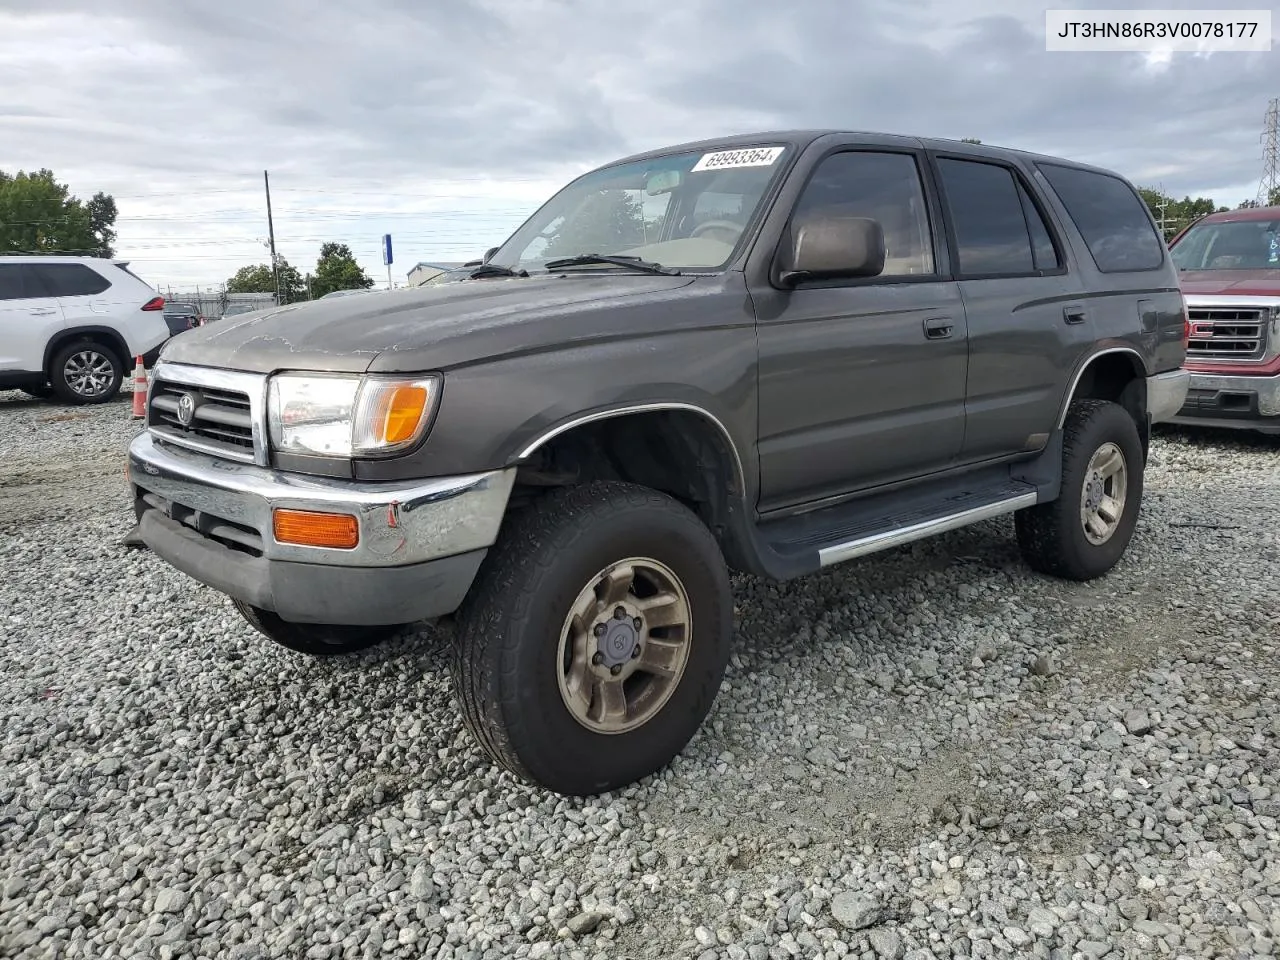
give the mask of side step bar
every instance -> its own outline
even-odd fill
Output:
[[[951,514],[920,521],[895,529],[884,530],[821,548],[818,552],[821,567],[825,567],[957,529],[1035,505],[1039,499],[1038,494],[1033,490],[1018,495]]]

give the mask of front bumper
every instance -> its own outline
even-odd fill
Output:
[[[406,483],[376,483],[299,476],[162,445],[145,432],[130,444],[128,474],[134,490],[140,536],[151,550],[186,574],[222,592],[296,622],[373,625],[412,622],[444,615],[458,608],[488,548],[496,538],[514,479],[513,469]],[[353,549],[330,549],[279,543],[273,536],[273,512],[278,507],[356,515],[360,541]]]
[[[1185,401],[1170,422],[1177,424],[1226,427],[1280,434],[1280,375],[1262,376],[1211,374],[1192,371],[1190,375],[1189,390]]]

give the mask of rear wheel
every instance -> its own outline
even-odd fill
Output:
[[[492,760],[526,780],[565,795],[590,795],[628,785],[662,768],[688,744],[711,708],[727,663],[732,632],[732,603],[727,569],[715,538],[691,511],[665,494],[627,483],[603,482],[557,491],[510,518],[460,612],[452,665],[455,689],[468,729]]]
[[[1129,412],[1115,403],[1093,399],[1073,401],[1064,425],[1062,488],[1056,500],[1017,512],[1014,523],[1021,552],[1031,567],[1041,573],[1079,581],[1094,579],[1108,572],[1119,562],[1130,542],[1137,522],[1143,489],[1145,457],[1137,426]]]
[[[233,599],[233,605],[249,624],[268,638],[294,651],[315,656],[331,656],[351,653],[371,647],[393,636],[402,628],[398,625],[367,626],[300,623],[283,620],[277,613]]]
[[[97,341],[75,341],[57,350],[50,363],[49,374],[52,391],[63,402],[76,405],[99,404],[111,400],[117,393],[123,380],[124,370],[122,361],[113,350]]]

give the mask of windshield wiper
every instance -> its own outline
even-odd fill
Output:
[[[507,267],[495,264],[482,264],[468,274],[468,279],[477,279],[487,277],[529,277],[527,270],[521,269],[517,271]]]
[[[548,270],[552,271],[571,266],[606,263],[632,268],[648,273],[668,275],[680,275],[678,270],[666,268],[658,263],[644,260],[633,256],[590,253],[576,256],[549,260],[542,265]]]

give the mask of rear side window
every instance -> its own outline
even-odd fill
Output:
[[[110,287],[110,283],[102,276],[88,267],[81,264],[54,264],[47,263],[30,265],[32,270],[48,291],[49,295],[62,298],[66,297],[85,296],[100,294]]]
[[[1011,171],[1000,165],[967,160],[939,159],[938,165],[956,239],[960,273],[968,276],[987,275],[1030,274],[1036,270],[1032,243],[1016,181]]]
[[[1163,265],[1165,244],[1153,225],[1143,202],[1129,185],[1116,176],[1045,163],[1037,165],[1059,197],[1081,234],[1099,271],[1107,273],[1154,270]]]
[[[31,296],[36,296],[36,293],[26,293],[24,282],[24,273],[27,269],[25,265],[9,263],[11,264],[0,264],[0,301],[21,299]]]

